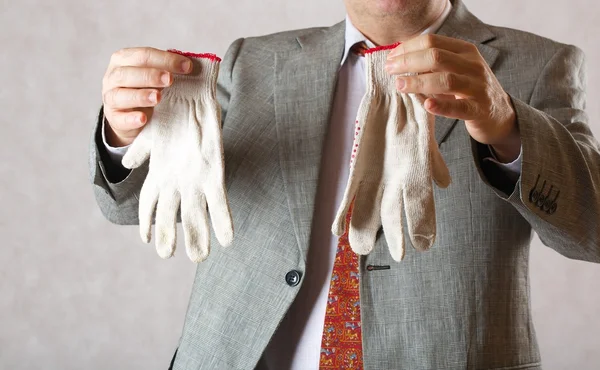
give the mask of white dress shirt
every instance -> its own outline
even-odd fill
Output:
[[[307,258],[307,268],[302,286],[296,298],[266,349],[261,364],[271,370],[307,370],[318,369],[319,365],[320,349],[329,285],[338,238],[332,235],[331,228],[337,209],[343,196],[348,176],[348,165],[353,142],[354,124],[359,105],[366,89],[364,59],[349,52],[354,43],[365,41],[369,47],[375,46],[346,18],[345,43],[344,53],[341,61],[328,133],[325,139],[312,228],[310,246]],[[491,157],[485,160],[493,160],[512,177],[519,177],[521,155],[515,162],[508,164],[501,164]],[[448,0],[445,10],[435,23],[422,33],[435,33],[446,19],[452,7]],[[104,142],[110,156],[115,163],[119,164],[128,147],[116,148],[110,147]]]

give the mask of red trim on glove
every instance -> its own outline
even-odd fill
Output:
[[[221,57],[220,59],[217,55],[210,53],[197,53],[185,52],[175,49],[169,49],[168,52],[170,52],[182,55],[187,57],[194,58],[199,58],[208,59],[212,61],[221,62]]]
[[[402,43],[400,42],[398,42],[390,45],[380,46],[368,49],[364,51],[364,54],[370,54],[378,51],[394,49],[395,48]]]

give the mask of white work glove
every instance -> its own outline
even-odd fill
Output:
[[[230,245],[233,238],[233,227],[224,184],[224,168],[220,108],[216,99],[216,84],[220,59],[212,54],[192,54],[169,50],[190,57],[193,63],[193,71],[187,75],[175,75],[172,85],[163,90],[161,102],[155,107],[152,117],[123,157],[122,164],[129,169],[139,167],[150,157],[149,170],[141,191],[139,202],[139,222],[141,239],[146,243],[150,243],[152,218],[156,206],[155,226],[157,251],[160,257],[169,258],[174,254],[176,243],[176,231],[177,213],[181,202],[181,216],[187,254],[192,261],[201,262],[208,256],[210,247],[210,236],[207,211],[207,204],[217,239],[222,246]]]
[[[404,210],[410,239],[416,250],[428,250],[434,242],[436,233],[436,222],[432,180],[440,187],[445,188],[450,184],[450,175],[434,137],[434,117],[423,108],[425,97],[397,92],[395,85],[395,77],[388,74],[384,68],[387,55],[395,45],[367,50],[365,54],[367,81],[367,91],[359,108],[349,177],[344,196],[332,228],[334,235],[342,235],[346,226],[345,216],[353,202],[353,206],[349,228],[349,244],[357,254],[368,254],[373,248],[378,230],[382,225],[392,258],[397,261],[404,259],[405,249],[402,215]]]

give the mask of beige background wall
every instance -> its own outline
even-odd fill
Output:
[[[88,137],[101,100],[101,79],[112,52],[121,47],[143,45],[215,52],[222,55],[231,41],[238,37],[263,34],[291,28],[333,24],[344,17],[342,0],[252,0],[143,0],[47,0],[0,0],[0,241],[0,369],[166,369],[179,336],[195,267],[181,254],[167,262],[158,258],[153,248],[140,242],[136,228],[114,226],[105,221],[95,205],[87,172]],[[536,238],[532,252],[532,306],[546,370],[600,369],[600,293],[600,266],[567,260],[546,248]],[[597,0],[465,0],[472,11],[486,22],[523,29],[580,46],[588,55],[589,113],[593,131],[600,138],[600,52],[595,35],[600,34],[600,13]]]

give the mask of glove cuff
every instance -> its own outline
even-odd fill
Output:
[[[367,79],[367,93],[387,93],[396,91],[395,82],[396,78],[385,70],[385,65],[389,52],[400,44],[400,42],[394,44],[376,47],[365,50],[365,55]]]
[[[192,63],[192,71],[188,74],[182,75],[178,74],[174,76],[173,84],[169,88],[169,92],[179,95],[194,97],[201,97],[205,95],[209,98],[216,99],[216,92],[217,80],[221,58],[214,54],[210,53],[198,53],[184,52],[174,49],[170,49],[167,51],[185,56],[191,59]]]

